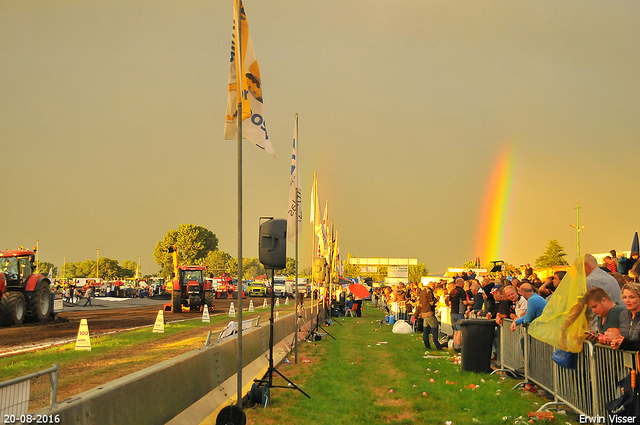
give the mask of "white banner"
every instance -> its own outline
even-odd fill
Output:
[[[408,266],[388,266],[388,277],[393,278],[407,278],[408,276]]]
[[[302,233],[302,219],[301,196],[300,185],[297,156],[298,130],[298,115],[295,115],[292,155],[291,164],[288,211],[287,220],[287,239],[292,242],[295,242],[296,223],[294,218],[296,214],[296,206],[297,204],[298,222],[298,233]]]
[[[242,136],[249,139],[260,148],[275,156],[275,152],[269,140],[262,108],[263,108],[262,86],[259,68],[250,36],[246,15],[241,0],[240,2],[241,24],[239,30],[236,25],[236,15],[234,6],[234,28],[231,49],[230,72],[228,90],[228,99],[224,137],[228,140],[235,140],[238,136],[238,100],[237,93],[239,88],[242,94],[242,117],[243,127]],[[236,63],[237,57],[237,40],[239,32],[242,44],[239,64]],[[236,76],[237,72],[243,77],[238,80]]]

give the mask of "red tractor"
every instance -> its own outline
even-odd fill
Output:
[[[173,281],[172,296],[172,312],[177,313],[182,312],[182,305],[187,306],[192,311],[201,311],[206,303],[208,308],[213,308],[215,294],[210,282],[204,279],[205,266],[178,266],[177,278]]]
[[[51,283],[47,277],[34,273],[35,265],[35,252],[22,249],[15,251],[0,251],[0,326],[22,325],[26,318],[36,322],[44,322],[48,320],[48,316],[52,313],[53,308],[50,290]]]
[[[213,304],[215,297],[215,292],[211,285],[211,281],[205,280],[204,274],[207,268],[203,266],[178,266],[177,249],[173,246],[169,248],[169,252],[173,254],[174,280],[167,285],[167,290],[171,291],[171,312],[178,313],[182,312],[182,306],[188,307],[190,311],[199,311],[203,309],[206,303],[208,308],[213,309]],[[165,303],[165,310],[169,307]]]

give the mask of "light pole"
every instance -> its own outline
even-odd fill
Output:
[[[100,249],[96,249],[97,260],[96,261],[96,278],[98,281],[99,277],[99,253]]]
[[[63,279],[65,279],[66,275],[65,276],[66,272],[66,255],[63,255]]]
[[[39,271],[39,239],[37,239],[36,244],[36,275]]]
[[[584,229],[586,227],[584,226],[580,226],[579,221],[579,216],[580,218],[579,210],[582,208],[580,207],[578,202],[577,205],[574,209],[576,209],[576,225],[572,224],[569,226],[575,229],[576,229],[577,237],[577,255],[579,258],[580,254],[580,231]]]

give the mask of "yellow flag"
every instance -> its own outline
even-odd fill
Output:
[[[249,139],[257,146],[275,156],[275,152],[268,137],[263,111],[262,83],[258,64],[250,37],[247,19],[241,0],[234,0],[234,19],[230,66],[228,102],[227,106],[224,138],[230,140],[235,140],[238,136],[238,92],[242,93],[242,119],[243,127],[242,136]],[[239,1],[241,25],[237,25],[237,15],[238,1]],[[241,47],[238,43],[239,37],[241,41]]]

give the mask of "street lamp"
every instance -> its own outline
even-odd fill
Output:
[[[577,205],[574,209],[576,209],[576,224],[570,224],[570,227],[576,229],[577,237],[577,255],[579,258],[580,254],[580,231],[584,229],[586,227],[584,226],[580,226],[579,223],[579,210],[582,208],[580,207],[578,202]]]
[[[97,256],[96,265],[96,279],[99,279],[99,253],[100,249],[96,249]]]

